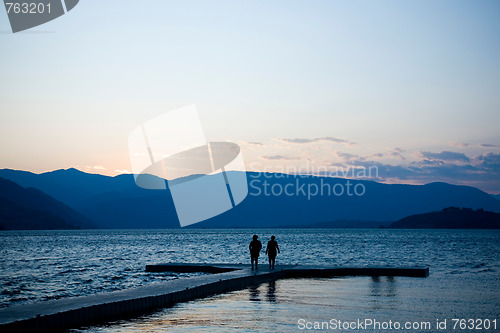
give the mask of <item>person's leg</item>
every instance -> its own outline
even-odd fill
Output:
[[[270,256],[268,257],[269,265],[270,270],[272,267],[272,257]]]
[[[258,269],[258,257],[259,256],[255,257],[255,269]]]
[[[251,256],[251,268],[254,269],[254,258],[255,257]]]

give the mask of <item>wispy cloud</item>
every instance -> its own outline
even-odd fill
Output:
[[[84,167],[85,169],[90,170],[90,169],[97,170],[107,170],[104,166],[100,165],[90,166],[88,165]]]
[[[330,165],[334,167],[353,168],[364,168],[377,167],[377,177],[373,180],[389,183],[423,184],[433,182],[448,182],[454,184],[458,184],[474,186],[486,191],[498,193],[500,189],[500,154],[490,152],[470,158],[463,154],[451,152],[431,153],[427,152],[427,154],[420,154],[420,159],[404,164],[398,164],[394,165],[382,162],[370,160],[362,157],[358,159],[352,158],[343,163],[335,163]]]
[[[321,169],[321,174],[328,175],[340,168],[343,170],[376,167],[379,175],[371,178],[376,181],[391,183],[423,184],[440,181],[457,184],[474,186],[492,193],[498,193],[500,189],[500,155],[495,144],[459,143],[452,143],[455,149],[435,150],[416,150],[403,147],[387,147],[382,150],[368,151],[363,147],[345,148],[334,144],[348,145],[349,141],[341,138],[325,137],[315,138],[297,138],[273,139],[276,144],[258,143],[254,145],[248,142],[248,147],[254,147],[253,151],[258,151],[254,157],[267,162],[273,167],[280,163],[284,166],[292,165],[299,167],[305,164],[309,166],[311,174],[320,174],[317,169]]]
[[[390,158],[402,159],[400,160],[406,160],[406,157],[402,154],[406,151],[400,148],[396,147],[392,149],[387,153],[387,156]]]
[[[420,153],[422,157],[428,159],[432,160],[451,161],[462,161],[466,162],[470,160],[465,154],[456,152],[447,151],[443,151],[438,153],[428,152],[422,151]]]
[[[343,152],[338,151],[334,153],[340,158],[345,161],[350,161],[355,159],[359,159],[364,160],[364,158],[363,158],[358,155],[348,153],[344,152]]]
[[[473,146],[472,144],[466,143],[451,142],[450,145],[451,146],[461,148],[467,148]]]
[[[246,151],[251,151],[260,150],[266,147],[266,145],[260,142],[252,141],[238,141],[239,146]]]
[[[263,143],[259,142],[251,141],[240,141],[239,143],[244,145],[257,146],[263,146]]]
[[[269,156],[261,156],[262,159],[269,160],[297,160],[301,159],[299,157],[295,157],[280,155],[271,155]]]
[[[298,144],[305,144],[319,142],[323,141],[344,144],[350,146],[355,145],[355,143],[344,139],[332,137],[322,137],[318,138],[314,138],[310,139],[306,138],[296,138],[288,139],[290,138],[279,139],[279,140],[287,143]]]
[[[460,148],[470,148],[474,147],[487,148],[500,148],[500,145],[491,144],[487,143],[481,143],[477,144],[463,143],[452,142],[451,141],[450,146],[452,146]]]
[[[479,144],[480,147],[489,148],[500,148],[500,146],[499,145],[489,144]]]

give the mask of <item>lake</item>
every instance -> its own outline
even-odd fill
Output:
[[[480,319],[497,320],[497,331],[500,321],[500,231],[485,230],[300,229],[251,229],[211,230],[177,229],[173,230],[89,230],[55,231],[0,231],[1,294],[0,305],[6,307],[30,302],[103,292],[145,285],[151,282],[189,277],[192,274],[156,273],[145,273],[144,265],[165,262],[248,263],[248,244],[255,232],[264,244],[274,234],[281,248],[276,264],[323,264],[335,266],[430,266],[429,278],[384,278],[374,279],[366,277],[323,279],[300,279],[280,280],[243,290],[185,303],[137,318],[74,331],[94,332],[195,331],[222,332],[235,330],[250,331],[302,331],[317,324],[337,324],[371,320],[383,324],[392,321],[419,323],[430,322],[435,331],[438,320],[447,320],[446,330],[452,330],[452,319]],[[417,331],[425,331],[422,326]]]

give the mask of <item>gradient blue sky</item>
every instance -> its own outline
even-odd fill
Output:
[[[130,169],[127,140],[130,131],[144,121],[167,111],[191,104],[197,104],[207,137],[214,141],[231,141],[241,144],[248,169],[276,171],[288,167],[326,168],[379,166],[379,182],[418,184],[439,181],[476,186],[491,193],[500,193],[500,1],[157,1],[139,2],[82,0],[71,12],[51,22],[22,33],[12,34],[5,11],[0,9],[0,168],[12,168],[40,172],[61,168],[76,167],[84,171],[113,175]]]

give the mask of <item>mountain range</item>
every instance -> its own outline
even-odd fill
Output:
[[[190,226],[194,228],[281,227],[373,227],[386,226],[407,216],[437,211],[450,207],[463,207],[500,212],[500,201],[477,188],[440,183],[432,183],[425,185],[386,184],[362,180],[349,180],[353,188],[357,185],[364,187],[362,195],[350,195],[346,192],[342,195],[317,195],[308,197],[305,193],[298,191],[290,195],[265,195],[264,190],[266,181],[269,187],[283,188],[288,185],[295,187],[321,186],[326,187],[345,186],[347,180],[340,178],[247,172],[249,193],[245,200],[234,208],[220,215]],[[25,188],[33,188],[41,191],[92,221],[97,228],[179,228],[179,223],[169,190],[146,190],[136,186],[133,176],[126,174],[113,177],[85,173],[75,169],[60,170],[39,174],[18,170],[2,169],[0,176],[16,183]]]
[[[71,208],[39,190],[32,188],[24,188],[13,182],[0,177],[0,229],[64,229],[87,228],[96,228],[90,220]]]

